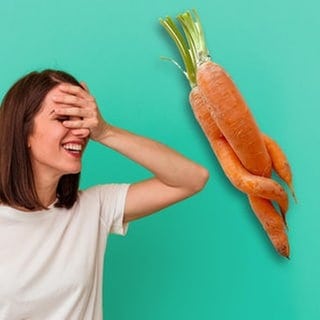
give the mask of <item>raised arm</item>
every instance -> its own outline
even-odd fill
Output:
[[[136,135],[124,130],[111,126],[109,126],[104,137],[99,142],[119,152],[149,170],[154,176],[153,178],[132,184],[128,192],[125,210],[125,220],[128,221],[140,218],[146,215],[157,211],[178,201],[188,197],[201,190],[204,186],[208,178],[208,173],[206,169],[164,145],[152,140]]]
[[[192,195],[201,190],[204,186],[208,178],[208,171],[203,167],[188,159],[165,145],[108,124],[102,117],[95,102],[94,98],[90,95],[88,90],[84,90],[79,87],[63,83],[60,87],[61,95],[55,97],[54,101],[62,106],[54,112],[72,117],[69,121],[64,121],[63,124],[72,130],[75,135],[79,135],[86,130],[90,130],[90,138],[122,154],[147,169],[153,174],[153,178],[134,183],[129,188],[126,201],[124,218],[126,222],[134,220],[155,212]]]

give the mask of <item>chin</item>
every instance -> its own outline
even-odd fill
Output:
[[[65,174],[77,174],[81,172],[81,167],[76,167],[78,168],[73,168],[69,170],[66,170]]]

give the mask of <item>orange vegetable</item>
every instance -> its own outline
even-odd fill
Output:
[[[264,228],[277,252],[286,257],[289,257],[289,245],[286,230],[285,214],[288,208],[288,200],[286,192],[278,183],[271,179],[272,167],[276,170],[281,177],[290,184],[292,179],[283,173],[289,170],[283,170],[279,164],[284,158],[269,140],[261,133],[253,116],[236,86],[230,77],[222,67],[212,61],[205,43],[203,32],[199,18],[195,11],[181,14],[177,17],[185,34],[183,35],[170,17],[159,20],[175,42],[179,50],[186,69],[184,73],[188,80],[192,89],[189,96],[189,100],[196,118],[211,146],[225,174],[235,187],[247,194],[249,202],[253,211]],[[278,202],[282,216],[278,214],[271,201]],[[177,62],[173,61],[181,69]]]
[[[269,178],[252,174],[246,170],[237,157],[235,153],[221,132],[210,113],[210,107],[201,94],[198,87],[194,87],[190,92],[189,99],[194,115],[203,131],[224,172],[230,181],[236,188],[245,193],[277,202],[283,215],[283,217],[288,208],[288,200],[286,192],[281,186],[281,185]]]
[[[284,219],[282,219],[272,205],[267,199],[277,201],[281,209],[283,217],[288,207],[288,201],[287,194],[281,186],[270,178],[254,175],[249,172],[244,168],[231,147],[221,132],[211,115],[210,111],[210,107],[203,97],[198,87],[194,87],[189,94],[189,99],[194,115],[203,131],[224,172],[233,185],[238,189],[244,192],[248,195],[252,209],[266,232],[277,252],[286,257],[289,257],[289,245],[285,227]]]
[[[291,168],[289,163],[285,154],[279,145],[271,138],[265,134],[263,136],[267,150],[271,158],[273,168],[278,175],[288,186],[295,201],[296,203],[297,201],[294,190],[293,185]]]
[[[196,77],[198,86],[203,95],[211,107],[213,117],[224,136],[231,146],[246,169],[252,173],[258,175],[267,176],[271,176],[272,165],[271,160],[267,151],[263,138],[251,112],[245,102],[235,84],[222,67],[211,61],[206,61],[200,65],[197,69]]]
[[[285,225],[283,221],[272,205],[268,200],[250,195],[248,197],[252,209],[262,225],[266,232],[273,245],[276,249],[279,254],[289,259],[289,246],[288,239],[285,228]]]

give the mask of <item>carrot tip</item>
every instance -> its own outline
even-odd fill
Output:
[[[288,184],[288,186],[290,190],[290,191],[295,203],[297,204],[298,202],[297,197],[296,197],[294,189],[292,184],[290,184],[292,183]]]
[[[289,260],[290,260],[290,258],[288,250],[283,251],[285,252],[281,251],[279,252],[280,254],[281,255],[285,258]]]
[[[295,204],[298,204],[298,201],[296,196],[293,190],[292,191],[291,190],[292,196],[294,200]]]
[[[274,242],[275,248],[280,255],[290,260],[289,254],[290,256],[290,250],[289,245],[286,240],[284,244],[282,240],[279,244],[275,243]]]
[[[287,229],[288,229],[288,225],[286,219],[286,215],[284,211],[282,210],[280,210],[283,221],[286,228]]]

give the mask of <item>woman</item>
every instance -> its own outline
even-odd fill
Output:
[[[131,133],[111,125],[102,118],[95,101],[84,84],[79,82],[70,75],[62,71],[46,70],[41,72],[32,72],[16,82],[3,99],[0,111],[0,286],[0,319],[20,320],[25,319],[60,319],[102,319],[102,280],[103,258],[107,242],[107,237],[110,232],[125,234],[128,222],[146,216],[194,194],[203,188],[208,178],[207,170],[165,146],[159,143]],[[83,191],[78,190],[82,156],[89,138],[109,147],[148,169],[153,174],[152,178],[132,184],[110,184],[95,186]]]

